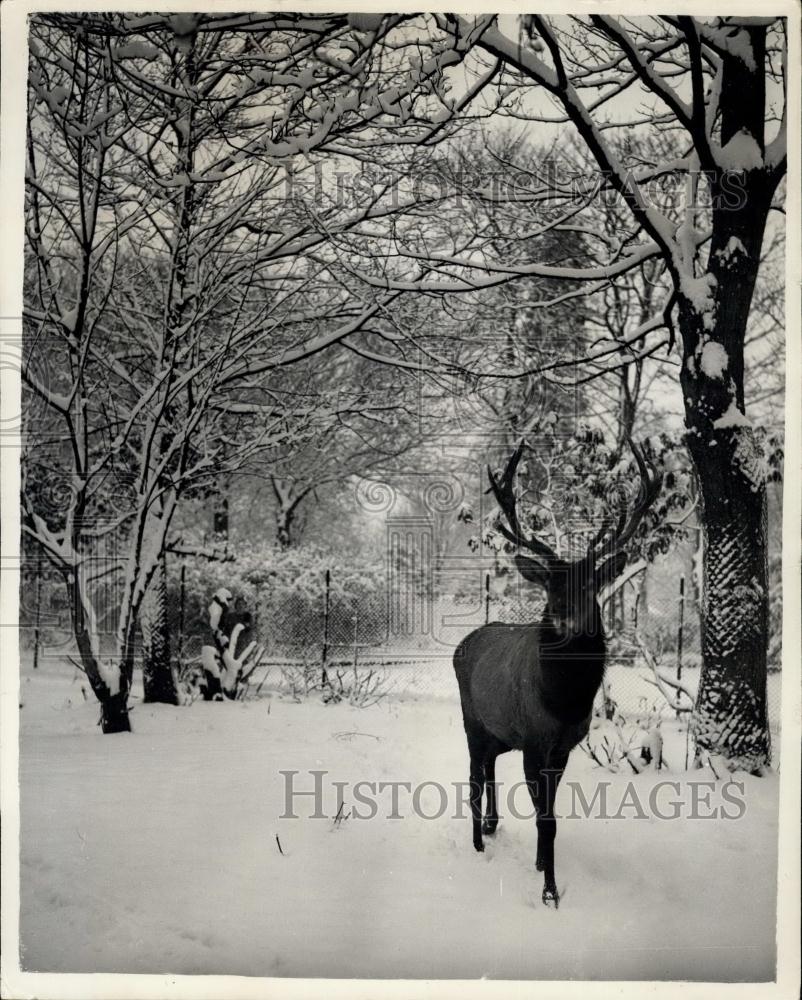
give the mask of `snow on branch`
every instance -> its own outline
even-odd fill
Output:
[[[677,680],[669,677],[660,671],[656,659],[646,645],[639,633],[636,632],[635,639],[646,663],[652,673],[652,677],[645,680],[657,687],[671,709],[679,713],[690,713],[693,709],[696,700],[694,692]]]

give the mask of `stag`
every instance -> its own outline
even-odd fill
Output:
[[[605,670],[606,644],[599,601],[600,591],[620,575],[626,563],[626,547],[661,488],[661,478],[642,450],[629,441],[640,475],[640,487],[632,509],[623,503],[616,519],[604,521],[581,560],[565,562],[548,544],[522,531],[516,508],[514,482],[524,443],[513,453],[501,478],[488,469],[490,486],[507,524],[499,523],[500,531],[517,549],[515,564],[522,577],[546,590],[546,604],[539,624],[489,623],[466,636],[453,655],[470,758],[470,801],[474,849],[484,851],[483,834],[492,835],[498,826],[495,777],[496,756],[511,750],[523,751],[524,776],[536,815],[537,839],[536,868],[544,873],[543,903],[558,908],[559,898],[554,871],[555,795],[571,750],[588,734],[594,700]],[[486,816],[482,820],[482,797],[487,788]]]

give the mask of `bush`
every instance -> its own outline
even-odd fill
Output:
[[[355,707],[364,708],[378,703],[389,691],[386,672],[374,668],[340,667],[335,664],[327,666],[327,683],[322,682],[321,664],[306,660],[301,663],[282,665],[280,672],[282,677],[277,689],[298,702],[318,694],[324,703],[331,704],[346,702]]]
[[[360,644],[378,644],[387,637],[387,618],[384,566],[356,556],[336,556],[313,544],[286,550],[267,544],[232,553],[233,560],[213,561],[200,558],[185,558],[184,635],[205,642],[209,641],[208,607],[211,597],[218,588],[225,587],[234,595],[234,612],[250,611],[254,619],[254,634],[270,651],[322,645],[324,637],[324,617],[326,570],[330,569],[329,618],[329,642],[330,646]],[[180,576],[172,572],[169,583],[175,621],[179,604]]]

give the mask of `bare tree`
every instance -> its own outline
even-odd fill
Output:
[[[346,485],[356,476],[378,475],[385,479],[408,465],[435,436],[445,423],[438,400],[422,398],[419,374],[385,369],[343,348],[333,348],[327,354],[326,365],[315,371],[304,371],[300,379],[295,375],[295,391],[302,392],[306,400],[324,400],[332,385],[336,386],[340,415],[312,439],[269,458],[262,469],[255,466],[248,474],[268,482],[275,527],[275,540],[283,549],[296,544],[302,532],[304,511],[334,488]]]

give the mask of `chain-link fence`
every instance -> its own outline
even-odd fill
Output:
[[[488,622],[534,623],[542,616],[543,598],[538,590],[508,584],[502,589],[492,573],[485,573],[475,588],[456,594],[428,591],[379,592],[357,599],[336,594],[331,572],[320,597],[313,601],[296,594],[275,601],[266,595],[259,609],[259,634],[267,649],[265,665],[272,668],[298,664],[328,672],[380,671],[387,691],[401,696],[458,697],[452,663],[453,651],[468,632]],[[681,574],[654,574],[654,580],[637,576],[616,591],[603,610],[609,653],[605,683],[597,705],[598,711],[629,719],[652,715],[670,716],[677,711],[669,700],[689,704],[698,687],[701,665],[701,619],[696,582]],[[768,709],[772,730],[778,732],[780,712],[780,678],[778,670],[771,670],[768,683]],[[684,688],[689,698],[676,694]]]
[[[480,585],[466,593],[417,592],[379,593],[358,601],[332,596],[331,584],[318,602],[318,613],[308,605],[301,608],[297,600],[264,603],[260,616],[260,634],[268,648],[267,663],[276,666],[301,662],[330,671],[381,671],[386,690],[397,695],[457,698],[457,688],[451,660],[456,646],[471,630],[492,621],[511,623],[537,623],[543,612],[543,598],[538,590],[512,585],[500,590],[494,574],[484,573]],[[677,702],[687,707],[695,696],[701,672],[701,618],[696,582],[681,573],[655,574],[653,581],[638,575],[617,590],[605,604],[603,614],[609,652],[605,682],[597,703],[598,712],[628,719],[675,715]],[[778,733],[780,714],[780,664],[772,664],[768,680],[768,711],[772,732]]]
[[[313,678],[323,674],[380,677],[382,691],[397,697],[457,698],[457,687],[451,660],[456,646],[471,630],[489,622],[532,623],[541,619],[543,594],[507,574],[485,571],[453,593],[445,593],[437,574],[409,585],[343,592],[334,570],[321,570],[320,586],[314,591],[260,591],[254,630],[266,649],[262,667],[253,676],[259,684],[271,670],[275,678],[302,668]],[[609,652],[605,681],[597,702],[598,713],[630,720],[651,716],[669,717],[676,712],[669,699],[682,699],[672,681],[694,698],[701,669],[700,612],[697,580],[669,558],[630,578],[604,605],[603,614]],[[64,582],[41,572],[24,578],[21,620],[24,640],[35,662],[43,655],[64,657],[74,650]],[[201,617],[187,617],[185,596],[181,587],[175,596],[171,612],[173,653],[181,667],[200,660],[201,646],[208,641],[202,622],[204,600],[198,601]],[[772,660],[768,680],[768,715],[774,735],[780,728],[780,663]]]

